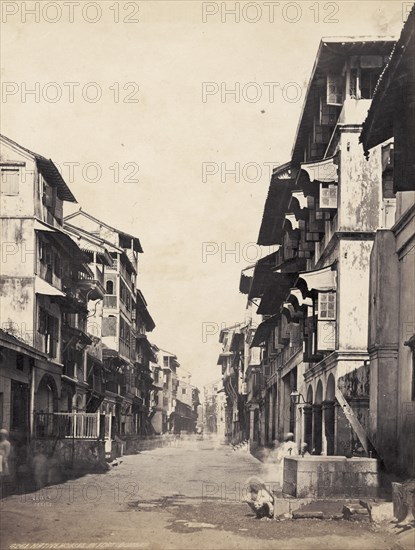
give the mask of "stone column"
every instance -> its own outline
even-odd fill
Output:
[[[335,424],[334,405],[334,401],[324,401],[322,405],[323,415],[323,454],[330,455],[335,455]]]
[[[302,440],[308,447],[308,452],[311,453],[313,446],[313,426],[312,405],[304,405],[303,410],[303,436]]]
[[[322,448],[322,430],[323,426],[322,417],[322,404],[315,404],[312,406],[313,414],[313,438],[312,447],[317,455],[321,454],[323,449]]]
[[[255,412],[257,408],[257,406],[250,406],[249,411],[249,442],[250,448],[255,448],[257,445],[256,437],[255,420]]]

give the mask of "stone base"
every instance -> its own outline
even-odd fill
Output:
[[[305,498],[344,497],[349,498],[368,497],[372,498],[378,496],[379,488],[379,467],[377,459],[353,457],[349,459],[337,456],[300,456],[284,458],[284,471],[283,492],[297,498]]]

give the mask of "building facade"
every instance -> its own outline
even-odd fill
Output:
[[[388,470],[406,477],[413,477],[415,473],[414,449],[415,445],[415,301],[414,296],[415,258],[415,85],[415,11],[413,7],[378,85],[360,137],[369,159],[376,147],[391,150],[393,159],[391,173],[391,178],[397,203],[395,222],[390,229],[377,230],[370,261],[369,340],[370,368],[370,405],[369,428],[370,435]]]
[[[291,160],[273,171],[257,242],[263,246],[277,245],[278,249],[242,272],[239,290],[247,296],[248,303],[262,319],[248,339],[251,350],[257,348],[260,353],[244,374],[250,409],[248,432],[251,444],[273,445],[275,440],[282,441],[287,432],[294,432],[298,447],[307,446],[309,452],[319,455],[383,456],[373,428],[373,392],[385,397],[386,377],[395,376],[383,368],[384,383],[380,386],[371,364],[372,349],[368,344],[373,322],[371,299],[372,262],[380,235],[393,233],[397,206],[407,223],[412,198],[399,199],[393,184],[396,159],[391,135],[372,143],[368,158],[359,141],[363,123],[375,92],[378,81],[387,64],[394,45],[393,40],[340,37],[321,40],[297,129]],[[238,401],[237,379],[234,359],[229,348],[223,349],[224,380],[233,380],[233,405]],[[411,333],[400,344],[400,353],[410,365]],[[398,281],[396,265],[383,273],[391,281]],[[411,231],[405,229],[405,249],[410,251]],[[403,315],[408,316],[408,295],[401,306]],[[407,272],[404,267],[400,273],[408,285],[410,265]],[[391,338],[388,321],[382,329]],[[388,340],[385,351],[390,356],[392,351]],[[379,286],[382,292],[388,295],[386,287]],[[409,158],[409,153],[402,152],[403,158]]]
[[[30,472],[34,455],[45,454],[47,461],[57,461],[64,470],[102,468],[107,460],[125,452],[134,451],[137,439],[155,434],[151,420],[160,389],[152,379],[157,364],[156,349],[146,338],[155,325],[144,297],[137,285],[138,256],[142,251],[139,239],[116,229],[80,210],[64,219],[63,202],[75,202],[75,198],[52,161],[27,149],[1,135],[1,190],[2,273],[0,279],[0,308],[1,316],[0,339],[0,406],[1,426],[9,431],[13,450],[13,469],[15,474]],[[38,485],[48,483],[48,473],[43,472]]]

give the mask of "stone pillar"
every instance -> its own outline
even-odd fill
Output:
[[[273,419],[274,397],[274,393],[272,388],[271,387],[268,393],[269,398],[268,401],[268,413],[267,417],[268,429],[268,444],[272,444],[273,440]]]
[[[257,406],[251,406],[249,409],[249,442],[250,448],[254,448],[258,445],[257,438],[257,428],[255,425]]]
[[[308,447],[308,452],[311,453],[313,446],[313,426],[312,405],[304,405],[303,410],[303,436],[302,440]]]
[[[323,453],[327,455],[335,455],[335,422],[334,405],[334,401],[324,401],[322,406],[323,412],[323,425],[324,429],[323,434]]]
[[[276,386],[275,383],[272,387],[272,402],[271,419],[271,440],[273,443],[276,438]]]
[[[315,404],[312,406],[313,412],[313,448],[316,454],[321,454],[323,449],[322,448],[322,408],[321,404]]]

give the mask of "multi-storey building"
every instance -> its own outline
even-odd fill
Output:
[[[199,391],[191,382],[192,375],[182,367],[178,379],[175,416],[175,431],[184,431],[190,433],[195,433],[198,418],[197,409],[200,403],[199,398]]]
[[[226,410],[226,395],[223,384],[222,377],[204,386],[204,392],[203,413],[202,418],[204,431],[208,434],[215,434],[221,442],[226,442],[226,428],[225,424]]]
[[[170,432],[174,432],[175,427],[174,422],[174,416],[176,405],[178,382],[178,378],[177,369],[181,367],[176,355],[160,348],[158,356],[159,365],[161,366],[163,375],[163,391],[162,396],[163,418],[163,433]]]
[[[370,264],[371,273],[369,303],[370,405],[369,434],[376,448],[390,471],[411,477],[415,475],[414,451],[415,445],[415,325],[414,281],[415,275],[415,89],[415,8],[412,8],[389,62],[378,83],[362,132],[361,139],[366,152],[371,157],[379,146],[385,151],[390,150],[393,154],[393,190],[396,194],[397,205],[395,223],[390,229],[381,229],[377,231]]]
[[[225,433],[227,440],[233,443],[238,443],[246,439],[247,435],[247,386],[245,380],[245,374],[249,364],[250,352],[247,338],[250,326],[248,322],[223,328],[220,333],[219,337],[219,341],[222,345],[222,351],[218,358],[217,364],[222,366],[222,370],[223,384],[226,396],[225,423]]]
[[[257,262],[248,292],[248,300],[259,300],[258,311],[264,319],[258,327],[251,345],[264,347],[262,373],[265,378],[260,403],[260,415],[265,428],[264,443],[271,443],[274,438],[282,439],[287,431],[294,432],[298,443],[305,443],[316,454],[370,453],[370,444],[367,439],[369,408],[369,356],[367,351],[370,255],[376,231],[380,228],[389,228],[393,223],[396,199],[391,186],[391,147],[375,147],[367,161],[359,141],[359,134],[379,77],[394,45],[391,40],[341,37],[322,40],[313,69],[297,131],[291,161],[275,170],[272,177],[258,239],[259,245],[280,245],[278,251]]]
[[[1,207],[2,265],[0,302],[2,337],[1,399],[2,425],[10,429],[11,437],[17,448],[38,437],[77,436],[79,428],[74,424],[73,411],[86,411],[88,398],[87,359],[85,350],[92,342],[87,333],[86,321],[89,301],[103,297],[103,289],[88,266],[88,258],[63,228],[63,205],[64,201],[75,202],[74,197],[52,161],[19,145],[1,135]],[[93,418],[93,431],[97,429],[97,421]]]
[[[138,255],[143,252],[138,238],[117,229],[95,218],[81,209],[65,218],[65,226],[73,235],[93,242],[92,251],[106,249],[111,261],[105,264],[103,273],[105,292],[102,304],[92,310],[89,323],[98,327],[102,341],[102,353],[106,374],[105,396],[100,410],[111,418],[111,431],[117,438],[125,441],[128,449],[129,443],[125,440],[136,439],[137,435],[149,435],[152,431],[149,417],[150,413],[152,384],[150,360],[154,360],[154,354],[145,332],[153,330],[155,324],[149,313],[145,299],[137,285]]]

